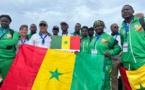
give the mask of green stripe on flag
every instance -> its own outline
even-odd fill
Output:
[[[53,36],[52,38],[51,49],[61,49],[61,44],[62,46],[61,42],[62,44],[62,36]]]
[[[102,90],[102,84],[104,84],[104,65],[105,57],[100,55],[96,55],[82,54],[77,54],[75,65],[72,81],[71,89],[69,90]]]

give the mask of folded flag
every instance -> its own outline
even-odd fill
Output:
[[[78,36],[53,36],[52,39],[51,49],[55,49],[68,50],[76,50],[74,51],[79,50],[80,50],[80,37]]]
[[[28,45],[22,45],[22,46],[16,57],[2,86],[2,90],[103,90],[104,72],[104,58],[105,60],[104,56],[91,55],[87,54],[79,54],[75,55],[74,53],[64,52],[56,50],[50,49],[46,49]]]
[[[125,69],[127,68],[121,67],[120,69],[121,75],[123,79],[126,89],[127,90],[145,90],[145,65],[141,67],[137,70],[132,70],[132,71]]]

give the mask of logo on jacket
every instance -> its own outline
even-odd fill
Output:
[[[103,38],[101,41],[102,41],[102,43],[106,44],[106,42],[107,44],[110,39],[110,36],[109,39],[106,39]]]
[[[7,38],[11,39],[12,37],[12,35],[11,34],[7,34]]]
[[[142,26],[140,25],[136,25],[134,26],[135,30],[136,31],[140,32],[142,30]]]

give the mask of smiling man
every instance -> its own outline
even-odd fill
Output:
[[[51,44],[51,35],[47,32],[48,26],[47,22],[45,21],[40,21],[39,26],[40,32],[38,34],[34,34],[31,38],[28,43],[31,45],[37,46],[45,48],[50,48]]]

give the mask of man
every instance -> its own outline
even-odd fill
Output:
[[[31,24],[30,27],[30,34],[28,34],[28,39],[30,39],[31,38],[33,34],[35,34],[37,30],[37,26],[35,24]]]
[[[71,34],[71,35],[76,36],[81,36],[80,29],[81,31],[81,24],[80,23],[76,23],[75,27],[75,31],[72,33]]]
[[[121,54],[113,56],[112,56],[111,60],[112,58],[112,67],[111,76],[112,80],[111,82],[112,84],[111,83],[112,89],[113,90],[118,90],[118,72],[119,74],[118,70],[119,72],[119,66],[121,62]],[[111,32],[112,30],[111,36],[115,37],[113,38],[117,40],[120,47],[121,47],[120,36],[119,31],[118,33],[118,28],[119,28],[117,24],[115,23],[110,26]]]
[[[145,31],[141,26],[140,21],[139,23],[139,18],[135,18],[137,17],[132,14],[134,14],[134,10],[133,10],[132,6],[128,5],[127,5],[123,6],[123,7],[121,11],[122,12],[122,16],[125,20],[123,21],[122,26],[120,30],[121,42],[123,48],[122,55],[122,59],[123,65],[124,67],[129,69],[130,70],[136,70],[142,66],[145,65],[145,38],[143,38],[145,35]]]
[[[12,21],[11,17],[8,15],[1,15],[0,18],[0,25],[1,23],[0,32],[0,74],[2,75],[2,79],[4,80],[7,74],[12,63],[14,59],[16,54],[15,53],[15,48],[14,48],[17,43],[18,43],[18,39],[19,35],[18,37],[18,32],[14,31],[15,30],[10,29],[10,24]]]
[[[91,26],[88,30],[89,38],[90,36],[90,42],[93,38],[94,36],[94,28],[92,27]]]
[[[59,31],[59,27],[58,26],[54,26],[52,30],[53,34],[53,36],[58,36]]]
[[[60,23],[62,32],[62,36],[70,36],[70,34],[68,32],[69,25],[65,22],[62,22]]]
[[[142,27],[141,23],[140,22],[138,17],[137,19],[137,17],[132,14],[134,14],[134,10],[133,10],[132,6],[128,5],[124,5],[121,11],[122,16],[125,20],[123,21],[122,26],[120,29],[120,33],[122,49],[122,61],[123,67],[127,68],[128,70],[135,71],[144,65],[145,65],[145,31]],[[144,81],[141,83],[135,85],[141,86],[140,88],[143,88],[142,83],[144,83]],[[123,71],[121,67],[121,72],[123,77],[124,76]],[[138,73],[140,75],[145,72],[142,72]],[[136,90],[138,89],[139,90],[139,88],[140,87],[136,87]],[[128,88],[129,85],[125,85],[128,86],[125,88]],[[144,20],[145,22],[145,19]],[[125,79],[124,80],[125,82]]]
[[[40,21],[39,26],[40,30],[39,34],[34,34],[31,38],[28,43],[31,45],[37,46],[45,48],[50,48],[51,44],[51,37],[50,33],[47,32],[48,26],[47,22],[45,21]]]

